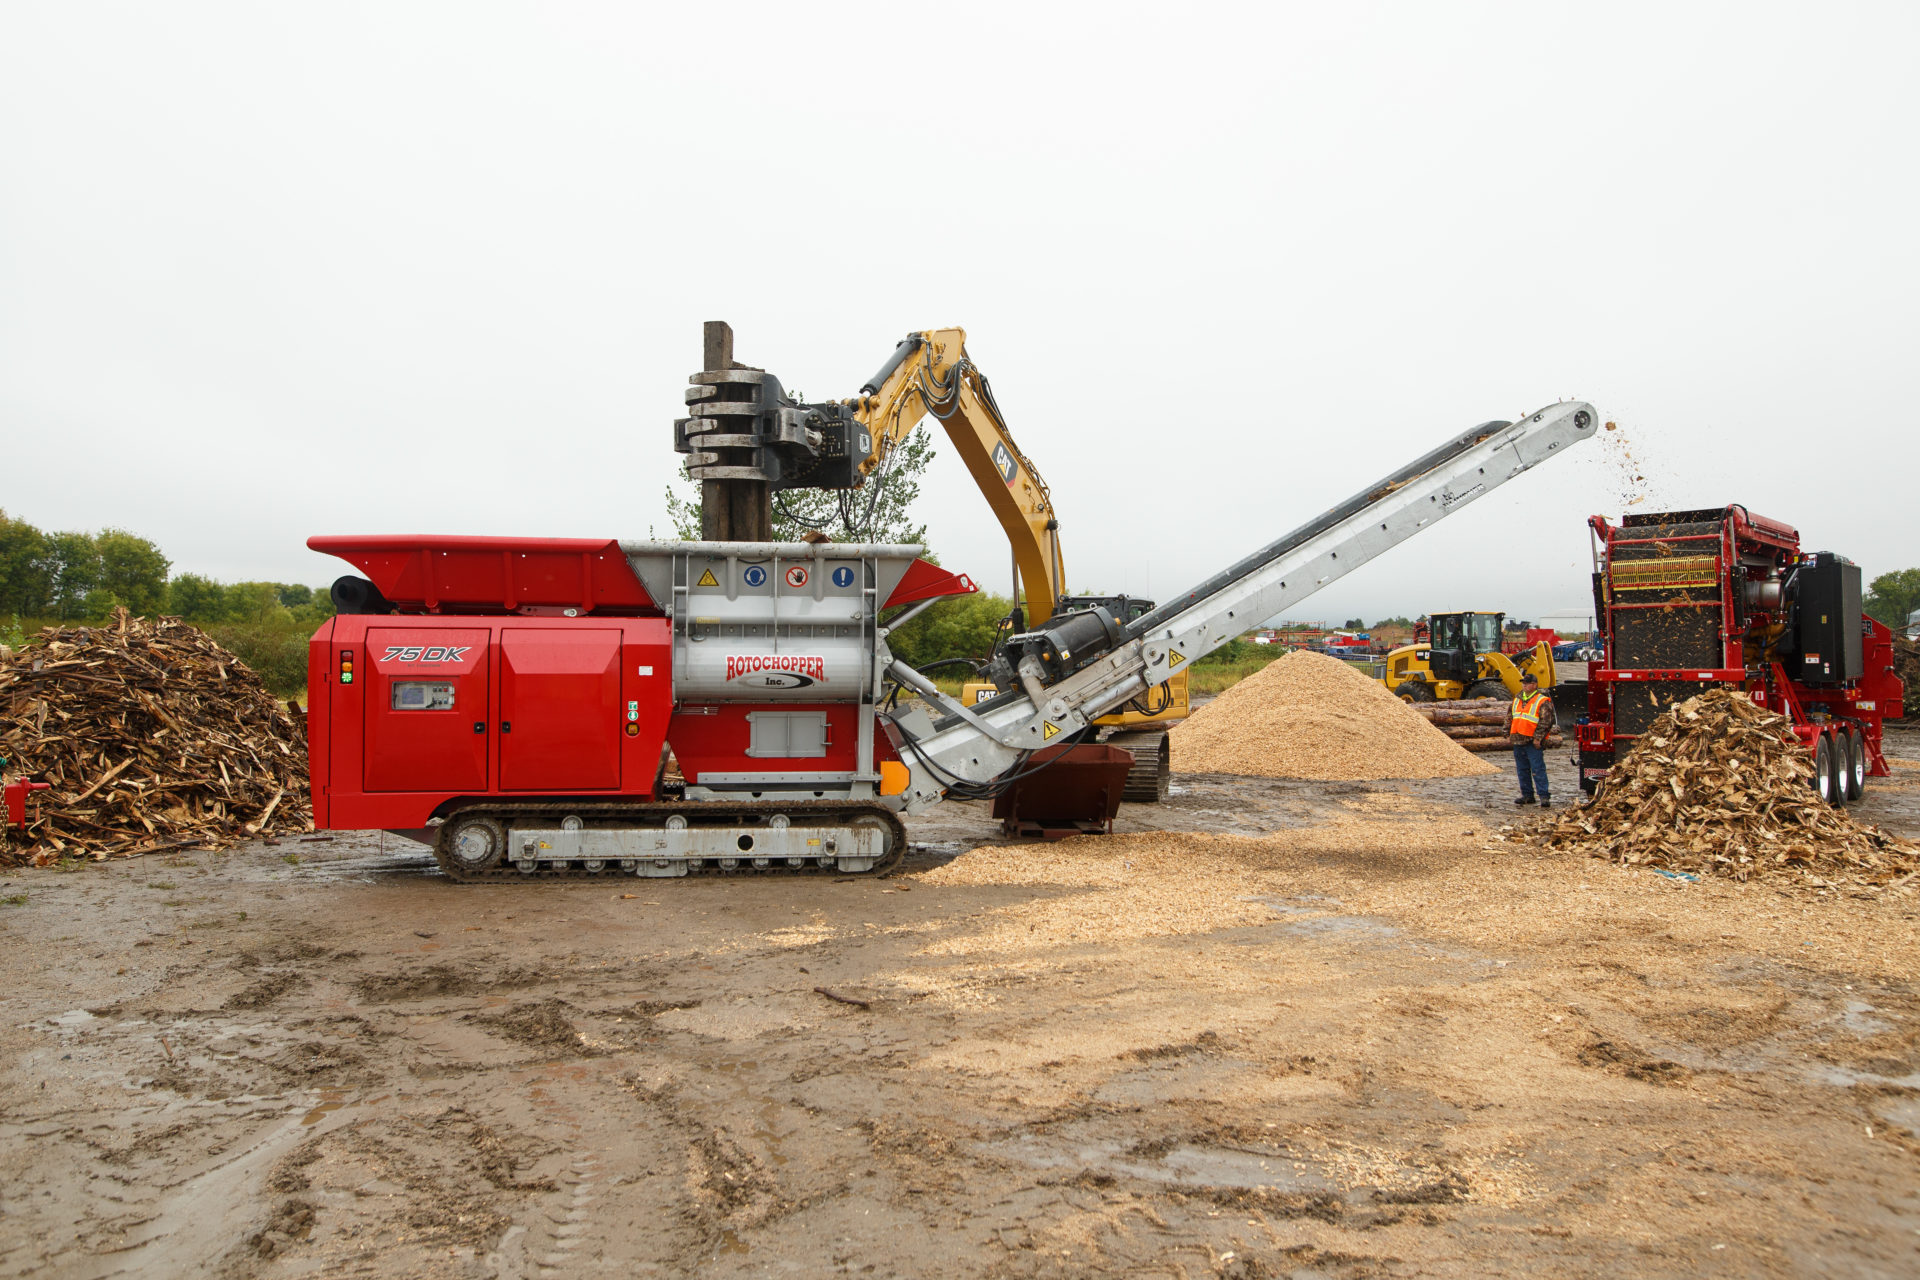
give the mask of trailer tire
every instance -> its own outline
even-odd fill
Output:
[[[1844,731],[1848,743],[1847,762],[1844,780],[1845,799],[1850,803],[1861,799],[1864,791],[1867,768],[1867,751],[1862,730],[1857,725],[1848,725]]]
[[[1835,791],[1839,776],[1834,759],[1834,746],[1832,736],[1822,731],[1817,737],[1814,749],[1814,774],[1810,782],[1822,800],[1830,805],[1835,803]]]

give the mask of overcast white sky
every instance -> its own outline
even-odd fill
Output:
[[[1588,599],[1586,517],[1644,495],[1650,508],[1744,502],[1876,572],[1916,564],[1911,393],[1916,338],[1917,5],[939,5],[35,4],[0,1],[0,507],[49,529],[119,525],[157,539],[180,572],[327,583],[347,566],[304,549],[310,533],[439,532],[640,537],[665,525],[661,492],[678,467],[670,432],[709,317],[735,325],[739,355],[818,399],[852,395],[907,330],[957,324],[1057,501],[1075,588],[1170,595],[1465,427],[1573,396],[1593,401],[1622,432],[1513,483],[1317,596],[1299,615],[1332,619],[1468,607],[1534,616]],[[947,565],[1006,590],[1006,545],[950,450],[923,498],[933,543]]]

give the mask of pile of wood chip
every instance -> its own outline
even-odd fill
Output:
[[[1279,659],[1225,691],[1171,731],[1172,767],[1179,771],[1322,780],[1458,777],[1495,772],[1494,767],[1465,751],[1373,679],[1338,659],[1298,650]]]
[[[52,784],[31,798],[28,828],[0,835],[0,863],[47,865],[69,856],[102,860],[182,847],[219,848],[255,834],[309,830],[311,825],[305,733],[295,707],[282,705],[244,664],[198,629],[167,617],[152,623],[121,611],[105,626],[47,628],[26,645],[0,657],[0,756],[10,760],[6,774]]]
[[[1552,847],[1586,853],[1622,864],[1741,880],[1791,876],[1819,887],[1878,887],[1912,876],[1920,867],[1920,847],[1858,822],[1820,799],[1811,784],[1813,761],[1782,715],[1761,708],[1737,690],[1716,689],[1679,702],[1660,715],[1609,773],[1592,804],[1571,810],[1531,835]]]

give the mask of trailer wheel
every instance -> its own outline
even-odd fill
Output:
[[[1814,750],[1814,773],[1810,782],[1822,800],[1829,804],[1833,803],[1837,771],[1834,766],[1832,740],[1830,735],[1823,732],[1817,737]]]
[[[1863,732],[1858,726],[1848,725],[1845,731],[1848,744],[1848,754],[1845,778],[1845,797],[1848,802],[1858,801],[1863,796],[1867,767],[1867,755]]]

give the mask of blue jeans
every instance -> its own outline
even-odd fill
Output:
[[[1549,799],[1549,788],[1544,749],[1530,745],[1517,745],[1512,748],[1522,799],[1534,799],[1536,795],[1541,802]]]

